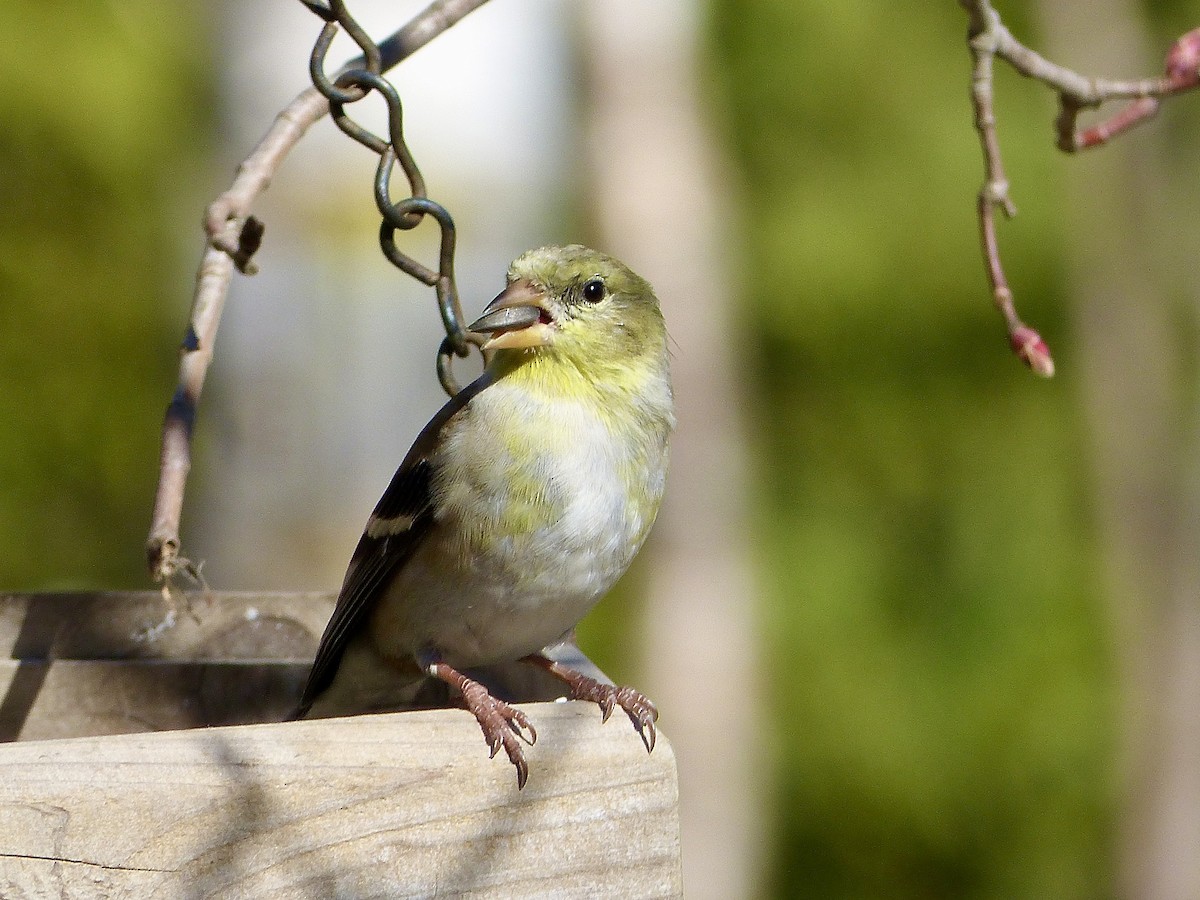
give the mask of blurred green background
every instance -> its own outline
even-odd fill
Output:
[[[176,363],[175,347],[183,331],[186,266],[197,251],[180,240],[198,221],[197,171],[211,147],[212,98],[203,15],[179,3],[167,17],[156,3],[52,5],[16,0],[6,6],[10,31],[0,60],[0,226],[0,568],[0,582],[6,590],[145,586],[143,544],[157,472],[158,434]]]
[[[1086,499],[1087,453],[1072,383],[1077,375],[1066,330],[1056,155],[1050,148],[1052,97],[999,72],[998,91],[1006,159],[1020,216],[1000,233],[1020,311],[1055,347],[1060,377],[1041,383],[1006,355],[1003,329],[988,303],[972,205],[982,169],[970,117],[963,13],[954,3],[838,4],[723,3],[714,12],[712,46],[725,126],[741,169],[748,285],[743,303],[756,348],[759,557],[766,578],[771,666],[789,676],[772,682],[774,715],[792,737],[774,750],[781,777],[774,813],[778,828],[771,880],[777,895],[824,897],[1102,897],[1108,882],[1114,713],[1104,608],[1090,573],[1096,562]]]
[[[1050,149],[1054,97],[1001,68],[997,84],[1006,161],[1021,215],[999,234],[1020,310],[1054,348],[1059,377],[1039,382],[1009,356],[998,318],[988,304],[973,208],[982,170],[968,100],[965,16],[954,0],[819,4],[780,0],[713,0],[707,25],[704,73],[718,136],[736,167],[739,315],[750,350],[744,365],[753,407],[754,545],[766,606],[762,612],[774,767],[766,891],[777,897],[1100,897],[1114,894],[1118,721],[1114,627],[1102,584],[1089,436],[1084,419],[1064,249],[1064,172],[1075,163]],[[176,338],[182,333],[201,203],[223,183],[210,166],[214,120],[207,10],[187,4],[85,2],[62,8],[10,0],[7,50],[0,62],[0,434],[0,588],[19,590],[144,587],[142,551],[155,477],[160,419],[174,379]],[[1165,153],[1193,156],[1200,116],[1182,100],[1155,122]],[[1184,3],[1144,3],[1139,23],[1162,48],[1190,25]],[[1004,3],[1008,26],[1036,46],[1040,26],[1035,3]]]

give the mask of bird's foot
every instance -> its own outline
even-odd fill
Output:
[[[502,746],[517,771],[518,789],[523,788],[528,778],[528,767],[518,738],[532,746],[536,741],[536,731],[526,715],[521,711],[491,695],[483,685],[467,679],[462,689],[463,699],[469,711],[474,715],[482,730],[490,749],[490,754],[493,759]]]
[[[434,676],[458,689],[466,707],[474,716],[479,724],[490,749],[490,755],[493,759],[502,747],[517,773],[518,790],[523,788],[528,778],[528,767],[519,739],[530,745],[536,742],[537,732],[524,712],[495,697],[480,683],[468,678],[444,663],[436,662],[429,666],[428,671]]]
[[[573,699],[596,702],[603,711],[603,721],[607,721],[616,707],[622,708],[632,721],[648,752],[653,752],[656,740],[656,723],[658,711],[652,700],[631,687],[606,684],[540,654],[534,654],[524,658],[525,661],[544,669],[570,686]]]

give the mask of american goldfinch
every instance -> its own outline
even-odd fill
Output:
[[[569,685],[573,698],[598,701],[606,718],[616,705],[627,711],[649,751],[653,749],[657,709],[633,689],[607,685],[556,662],[540,652],[565,637],[626,570],[651,530],[663,493],[674,414],[665,324],[651,286],[617,259],[579,245],[533,249],[512,262],[505,287],[470,330],[492,336],[483,346],[488,363],[483,374],[446,404],[420,433],[366,524],[316,656],[296,717],[327,717],[396,707],[425,678],[439,679],[453,687],[479,723],[494,756],[503,746],[523,787],[528,770],[518,737],[532,745],[537,733],[525,715],[462,673],[464,669],[522,660],[541,667]]]

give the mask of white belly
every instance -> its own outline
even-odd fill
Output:
[[[432,649],[457,668],[517,659],[555,641],[576,624],[624,572],[645,539],[661,498],[666,466],[666,431],[634,446],[615,438],[605,420],[582,404],[562,399],[532,405],[524,396],[506,395],[507,386],[500,383],[484,391],[447,428],[435,466],[436,525],[376,607],[374,635],[389,635],[385,654],[399,656]],[[519,425],[514,431],[513,404],[520,405]]]

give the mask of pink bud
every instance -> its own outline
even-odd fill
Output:
[[[1016,327],[1010,334],[1010,344],[1014,352],[1035,374],[1045,378],[1053,377],[1055,369],[1053,360],[1046,344],[1038,332],[1023,324]]]
[[[1174,91],[1196,86],[1200,81],[1200,27],[1184,34],[1171,47],[1166,57],[1166,74]]]

